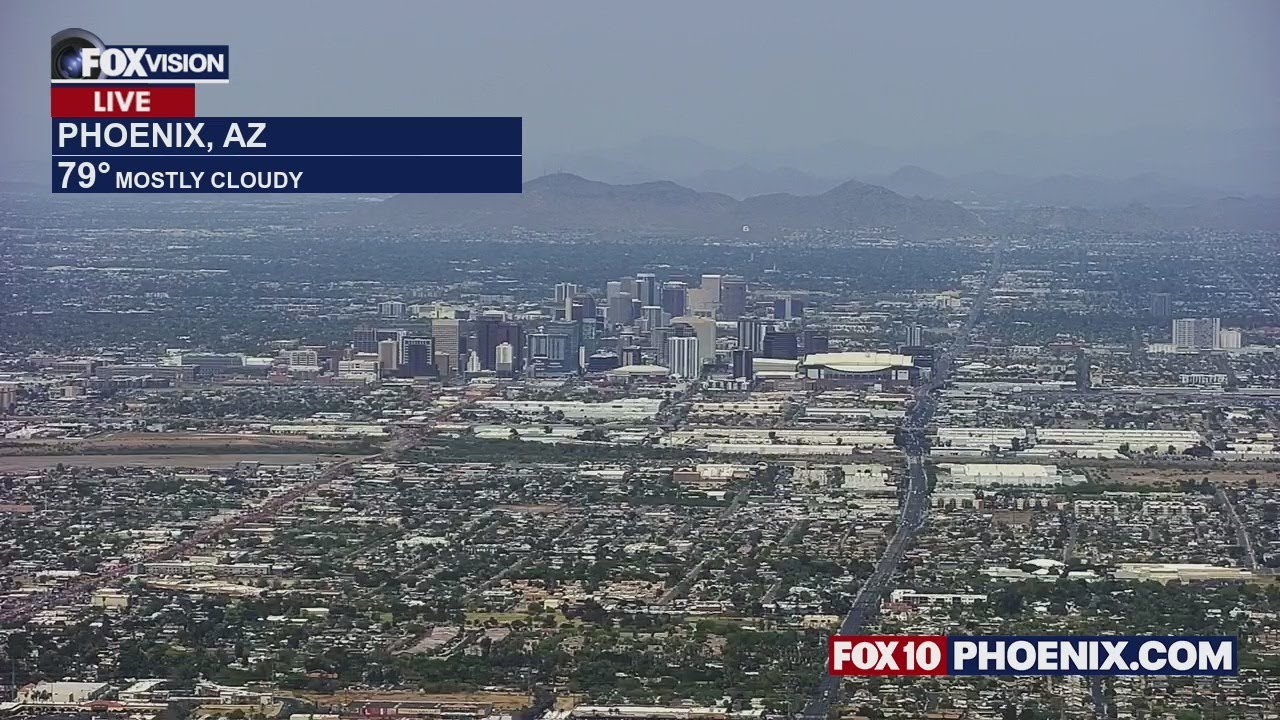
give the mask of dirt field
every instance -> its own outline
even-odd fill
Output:
[[[259,462],[265,464],[307,464],[322,460],[332,459],[334,455],[295,453],[227,453],[205,454],[159,454],[128,453],[109,455],[50,455],[0,456],[0,472],[25,472],[55,467],[60,463],[66,466],[95,467],[99,468],[128,466],[154,468],[162,467],[210,469],[231,467],[240,462]]]
[[[297,691],[290,694],[296,697],[312,701],[321,707],[332,707],[350,704],[356,702],[427,702],[450,703],[491,703],[497,708],[508,711],[522,710],[531,706],[533,700],[531,696],[519,693],[497,692],[456,693],[436,694],[405,692],[383,692],[369,691],[328,694]]]
[[[52,439],[6,441],[0,444],[0,456],[48,455],[167,454],[271,453],[276,452],[311,453],[337,453],[352,452],[356,444],[348,441],[321,440],[275,435],[246,435],[227,433],[182,432],[178,433],[116,433],[80,439]]]
[[[1206,477],[1211,484],[1225,487],[1246,486],[1252,479],[1258,486],[1271,487],[1280,486],[1280,472],[1263,470],[1175,469],[1129,468],[1111,468],[1106,471],[1110,480],[1114,482],[1145,486],[1167,484],[1177,484],[1183,482],[1199,482]]]
[[[551,514],[560,512],[566,509],[565,504],[548,505],[550,504],[511,504],[507,505],[498,505],[493,509],[497,510],[515,513],[538,514]]]
[[[992,512],[992,518],[994,522],[1009,525],[1030,525],[1033,515],[1032,511],[1012,510],[996,510]]]

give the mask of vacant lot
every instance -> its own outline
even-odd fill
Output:
[[[57,465],[101,468],[126,466],[156,468],[166,467],[211,469],[232,467],[239,462],[259,462],[265,464],[307,464],[334,458],[330,455],[307,453],[225,453],[203,454],[161,454],[128,453],[122,454],[0,456],[0,472],[26,472],[56,467]]]
[[[320,453],[337,454],[358,452],[357,443],[333,440],[316,440],[299,437],[257,434],[182,432],[178,433],[115,433],[80,439],[52,439],[7,441],[0,444],[0,456],[57,455],[165,454],[270,453]]]
[[[1207,478],[1209,483],[1224,487],[1247,486],[1252,479],[1258,486],[1280,486],[1280,471],[1257,469],[1166,469],[1144,468],[1111,468],[1106,471],[1110,480],[1114,482],[1145,486],[1175,484],[1186,482],[1198,483]]]
[[[331,694],[296,691],[293,696],[311,701],[323,708],[339,707],[359,702],[424,702],[447,703],[490,703],[499,709],[507,711],[518,711],[530,707],[533,701],[532,697],[526,694],[511,692],[439,693],[393,692],[342,692]]]

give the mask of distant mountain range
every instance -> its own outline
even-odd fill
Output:
[[[1150,173],[1119,180],[1087,176],[1060,175],[1042,178],[1033,178],[989,172],[947,177],[916,166],[906,166],[889,175],[863,178],[903,194],[948,199],[966,203],[1098,208],[1113,208],[1138,203],[1159,207],[1178,207],[1209,202],[1223,197],[1226,193],[1169,179]]]
[[[1150,173],[1119,180],[1090,176],[1059,175],[1050,177],[1032,177],[986,172],[947,177],[917,166],[905,166],[890,174],[860,176],[856,180],[887,188],[902,195],[955,201],[968,204],[1103,208],[1115,208],[1137,203],[1160,207],[1175,207],[1209,202],[1227,196],[1226,192],[1181,182]],[[817,176],[788,167],[765,170],[747,164],[723,170],[710,170],[676,180],[681,184],[701,191],[718,192],[739,198],[782,192],[800,195],[819,194],[838,184],[842,180]],[[637,173],[629,173],[627,182],[641,182],[648,179]]]
[[[741,237],[745,225],[755,236],[789,230],[892,228],[906,237],[936,237],[991,232],[1021,232],[1047,229],[1076,230],[1149,231],[1206,228],[1243,231],[1280,229],[1280,201],[1272,198],[1219,198],[1205,200],[1192,190],[1141,180],[1119,185],[1150,196],[1182,199],[1183,203],[1159,207],[1137,202],[1112,207],[1092,208],[1056,204],[966,208],[956,202],[924,196],[950,192],[955,182],[913,167],[894,174],[885,180],[911,192],[910,196],[882,186],[851,180],[816,194],[767,193],[738,200],[725,193],[698,191],[668,180],[616,185],[561,172],[527,181],[520,195],[399,195],[360,208],[343,219],[346,224],[481,231],[509,231],[514,228],[548,232],[564,231],[697,234],[725,237]],[[1065,178],[1043,182],[1044,193],[1072,191],[1086,198],[1094,183]],[[985,175],[977,180],[994,184],[1010,181]]]
[[[958,184],[928,193],[976,192],[986,200],[996,193],[1002,201],[1012,189],[1029,202],[1068,206],[1076,204],[1185,201],[1188,194],[1204,188],[1214,196],[1280,195],[1280,126],[1237,130],[1142,128],[1121,132],[1063,137],[1032,137],[992,131],[966,139],[890,148],[854,138],[785,148],[732,151],[690,138],[657,136],[618,146],[571,152],[554,152],[534,147],[526,147],[526,178],[563,171],[613,183],[636,183],[667,178],[699,190],[721,192],[740,198],[769,192],[814,193],[850,178],[883,185],[904,166],[908,171],[922,167]],[[1040,181],[1042,188],[1026,187]]]
[[[984,226],[981,218],[949,201],[906,197],[885,188],[850,180],[816,195],[768,194],[737,200],[725,194],[697,191],[669,181],[619,185],[589,180],[573,174],[559,173],[527,181],[520,195],[400,195],[362,209],[351,221],[424,227],[508,230],[515,227],[544,231],[587,231],[668,232],[725,235],[741,235],[744,225],[754,232],[774,232],[786,229],[849,229],[891,227],[908,236],[931,236],[977,232]]]

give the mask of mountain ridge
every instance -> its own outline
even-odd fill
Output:
[[[544,231],[662,231],[711,234],[739,234],[744,227],[772,230],[825,228],[839,230],[891,227],[908,236],[921,237],[978,231],[983,222],[967,210],[947,201],[905,197],[883,187],[851,180],[816,195],[766,194],[738,200],[726,194],[695,190],[667,180],[627,184],[611,184],[568,173],[555,173],[525,181],[521,195],[398,195],[363,211],[355,220],[477,230],[519,227]]]
[[[508,232],[515,228],[544,232],[611,232],[700,235],[727,237],[742,236],[744,226],[753,232],[774,233],[796,230],[854,231],[887,227],[908,238],[932,238],[991,232],[1027,232],[1039,230],[1119,231],[1134,232],[1187,230],[1201,228],[1236,231],[1280,230],[1280,199],[1263,197],[1215,197],[1157,206],[1137,200],[1106,207],[1088,207],[1067,203],[1030,203],[1017,206],[968,209],[954,201],[901,192],[873,183],[850,179],[816,194],[769,193],[738,199],[726,194],[696,190],[666,179],[617,185],[569,173],[554,173],[524,182],[522,194],[398,195],[361,207],[338,222],[345,224],[369,224],[396,227]],[[898,181],[935,182],[940,176],[919,167],[895,174]],[[1075,176],[1058,176],[1049,185],[1074,185]],[[1003,175],[982,178],[991,183],[1003,182]]]

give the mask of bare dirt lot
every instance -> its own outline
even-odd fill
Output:
[[[1106,471],[1111,481],[1115,482],[1142,486],[1176,484],[1184,482],[1193,482],[1198,483],[1207,478],[1209,483],[1225,487],[1246,486],[1252,480],[1259,486],[1280,486],[1280,471],[1257,469],[1168,469],[1146,468],[1111,468]]]
[[[165,454],[274,453],[356,453],[356,443],[342,440],[321,440],[277,435],[197,432],[176,432],[172,433],[114,433],[83,438],[6,441],[0,444],[0,456],[57,455]]]
[[[231,467],[240,462],[258,462],[264,464],[308,464],[323,460],[331,460],[336,456],[323,454],[305,453],[227,453],[205,454],[160,454],[128,453],[105,455],[101,454],[81,455],[28,455],[0,456],[0,472],[24,472],[56,467],[57,465],[101,468],[126,466],[154,468],[195,468],[206,469]]]
[[[448,703],[490,703],[500,710],[516,711],[531,707],[533,700],[530,695],[512,692],[436,693],[396,692],[342,692],[331,694],[298,691],[291,694],[297,697],[312,701],[321,707],[336,707],[358,702],[425,702]]]

